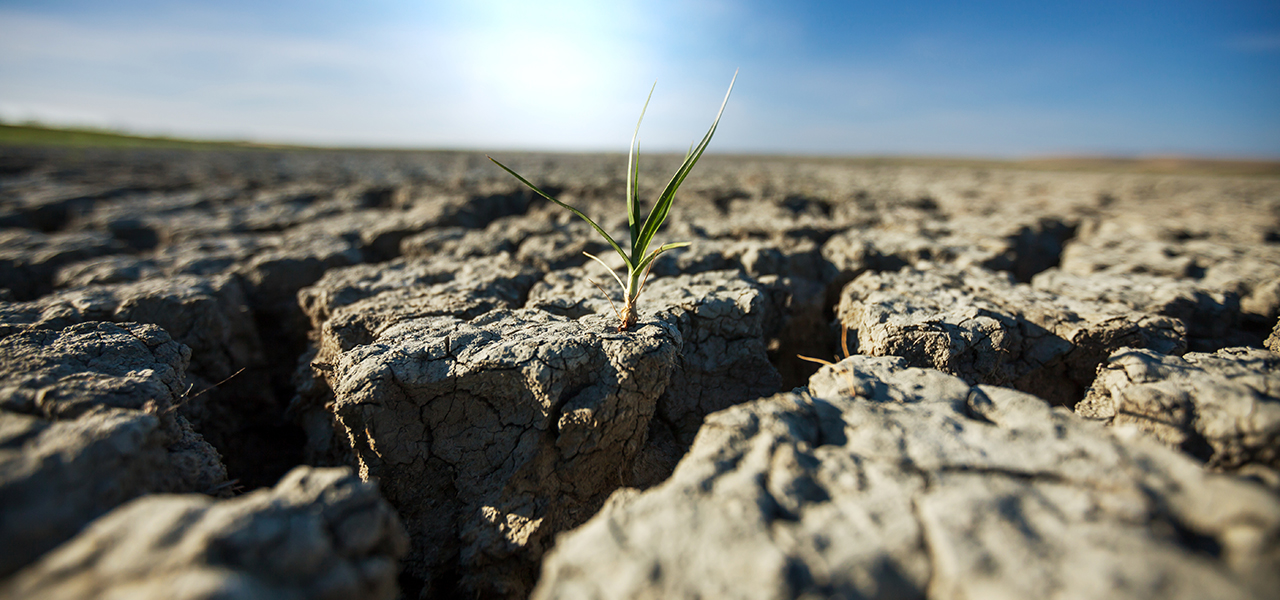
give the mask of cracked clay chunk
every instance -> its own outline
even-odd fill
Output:
[[[1240,330],[1241,314],[1239,298],[1232,292],[1216,291],[1193,280],[1135,273],[1123,274],[1097,273],[1081,276],[1054,268],[1038,274],[1031,282],[1032,288],[1080,301],[1117,304],[1129,307],[1134,310],[1179,319],[1186,329],[1190,348],[1196,351],[1214,351],[1226,346],[1240,345],[1249,338]]]
[[[759,287],[738,273],[721,271],[657,279],[646,290],[646,300],[673,319],[684,340],[680,368],[673,374],[671,383],[658,406],[658,415],[674,429],[677,437],[685,447],[691,442],[706,415],[730,406],[777,392],[781,383],[779,373],[768,360],[764,329],[768,299]]]
[[[902,356],[913,366],[936,368],[974,383],[1009,385],[1038,395],[1055,404],[1071,406],[1083,397],[1084,389],[1092,382],[1097,365],[1118,347],[1145,347],[1173,355],[1186,350],[1185,328],[1179,319],[1134,310],[1122,304],[1071,299],[1011,282],[1007,277],[981,269],[934,265],[930,268],[905,268],[895,273],[865,273],[844,287],[836,316],[857,342],[856,353],[875,356]]]
[[[136,496],[154,492],[213,492],[225,483],[227,475],[219,455],[173,408],[182,395],[189,350],[153,324],[86,322],[60,330],[30,329],[10,334],[0,340],[0,450],[0,538],[0,573],[10,572],[70,536],[91,519]]]
[[[51,292],[54,275],[60,266],[86,258],[121,252],[124,247],[105,232],[67,232],[48,235],[37,232],[19,229],[0,229],[0,289],[8,289],[14,299],[29,300]]]
[[[870,229],[855,228],[836,234],[823,245],[822,254],[835,269],[850,279],[866,271],[892,271],[924,261],[976,267],[1008,272],[1018,281],[1029,281],[1032,276],[1054,265],[1074,227],[1054,217],[1001,214],[992,216],[963,216],[940,222],[922,222]]]
[[[1280,531],[1280,499],[1254,483],[1211,473],[1167,448],[1097,426],[1029,395],[1005,388],[976,386],[932,369],[908,368],[901,358],[855,356],[815,374],[809,393],[785,393],[711,414],[689,453],[668,481],[643,493],[621,489],[592,520],[561,537],[546,558],[534,599],[713,598],[1241,598],[1270,598],[1280,581],[1277,547]]]
[[[0,577],[9,574],[72,536],[92,519],[135,497],[155,492],[206,492],[226,479],[225,471],[213,450],[200,440],[207,452],[185,452],[170,445],[173,439],[162,432],[160,419],[143,412],[114,408],[98,408],[87,411],[76,418],[52,422],[29,415],[0,411],[0,524]]]
[[[382,331],[400,322],[427,317],[448,316],[466,320],[500,308],[518,308],[538,274],[504,253],[497,256],[467,259],[415,257],[376,265],[360,265],[329,271],[319,282],[299,292],[299,303],[313,323],[312,349],[300,362],[295,378],[299,391],[289,411],[307,432],[309,464],[345,464],[350,446],[326,406],[332,399],[331,390],[319,379],[321,370],[336,362],[341,354],[376,339]]]
[[[218,598],[259,598],[347,600],[391,600],[397,597],[397,560],[407,550],[407,539],[393,509],[379,495],[376,484],[361,481],[349,469],[296,467],[273,488],[222,501],[199,495],[155,495],[135,500],[96,520],[85,530],[0,586],[0,597],[51,600],[126,598],[141,600],[172,600]]]
[[[385,494],[404,520],[414,543],[406,563],[410,572],[424,579],[431,593],[487,594],[503,597],[525,597],[531,588],[538,563],[554,534],[577,525],[593,515],[610,492],[623,484],[642,448],[657,402],[674,370],[681,343],[680,332],[665,322],[644,325],[629,333],[614,333],[611,321],[597,315],[571,320],[535,310],[497,310],[467,322],[447,316],[404,320],[380,332],[376,339],[347,351],[323,374],[334,393],[333,411],[351,443],[363,476],[379,479]],[[461,571],[460,592],[449,588],[448,573]]]
[[[652,279],[640,299],[641,323],[654,320],[673,323],[683,340],[679,365],[658,405],[656,426],[666,430],[650,435],[653,440],[670,438],[673,444],[647,456],[662,466],[642,480],[665,477],[693,438],[706,414],[779,391],[781,377],[768,358],[765,326],[770,317],[769,297],[757,282],[737,270],[704,272]],[[532,289],[527,307],[573,316],[595,313],[615,322],[608,302],[591,284],[584,269],[570,269],[550,274]]]
[[[133,323],[116,324],[96,321],[75,324],[60,330],[34,328],[16,331],[0,339],[0,410],[26,413],[50,419],[73,418],[91,408],[101,406],[141,409],[153,400],[167,409],[183,395],[185,372],[190,359],[190,348],[176,342],[162,329],[153,325]]]
[[[299,303],[310,319],[313,328],[324,330],[323,336],[336,338],[333,344],[341,352],[373,338],[380,330],[398,321],[423,316],[453,315],[462,318],[471,318],[497,308],[514,308],[519,306],[538,277],[538,273],[505,253],[494,256],[463,259],[441,258],[408,258],[375,265],[359,265],[330,271],[315,284],[300,291],[298,295]]]
[[[1181,357],[1161,355],[1150,351],[1125,348],[1117,351],[1100,367],[1098,377],[1083,401],[1076,406],[1076,412],[1082,416],[1116,425],[1133,425],[1165,444],[1185,451],[1205,461],[1211,469],[1235,470],[1252,463],[1280,471],[1280,355],[1266,350],[1250,348],[1223,349],[1215,353],[1189,353]]]
[[[190,348],[190,363],[186,368],[192,389],[179,410],[218,447],[226,448],[246,430],[270,419],[264,415],[274,407],[262,370],[266,361],[263,346],[241,287],[235,278],[225,275],[202,276],[180,275],[118,284],[90,286],[71,290],[63,290],[31,302],[0,305],[0,332],[30,328],[58,329],[80,322],[97,321],[149,323],[160,327],[177,342]],[[228,381],[240,368],[248,371]],[[214,388],[214,383],[222,381],[224,385]]]

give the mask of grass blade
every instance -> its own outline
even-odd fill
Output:
[[[625,294],[626,285],[622,280],[614,269],[610,267],[600,258],[584,251],[583,254],[599,263],[606,268],[623,289]]]
[[[516,178],[538,194],[547,199],[569,210],[592,226],[599,234],[603,236],[629,267],[632,265],[632,261],[622,249],[610,235],[586,215],[577,209],[562,202],[552,197],[524,178],[492,157],[486,155],[487,158]]]
[[[632,245],[631,249],[632,257],[636,256],[635,243],[639,235],[641,225],[640,218],[640,207],[637,195],[638,183],[638,132],[654,90],[656,86],[656,81],[651,88],[650,92],[642,109],[631,143],[628,157],[626,199],[629,232]]]
[[[664,252],[671,249],[682,247],[689,246],[690,242],[679,242],[666,244],[656,249],[638,265],[637,270],[642,273],[639,286],[632,295],[632,299],[637,298],[642,291],[648,279],[649,273],[657,257]]]
[[[668,243],[656,249],[636,265],[636,270],[642,270],[649,266],[661,253],[672,249],[690,246],[690,242],[679,242],[675,243]]]
[[[686,158],[655,203],[641,229],[640,235],[633,245],[633,252],[643,253],[657,231],[665,220],[675,196],[676,191],[690,172],[705,150],[712,138],[732,90],[737,75],[736,71],[720,108],[708,132],[697,146]]]

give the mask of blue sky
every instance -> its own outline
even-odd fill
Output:
[[[302,143],[374,146],[625,151],[644,97],[656,79],[657,87],[640,135],[645,150],[681,150],[706,130],[735,69],[742,69],[711,151],[845,155],[890,154],[1011,157],[1067,154],[1162,155],[1280,158],[1280,2],[1082,1],[1071,3],[1005,2],[761,2],[746,0],[472,1],[244,1],[204,2],[0,0],[0,117],[178,135]]]

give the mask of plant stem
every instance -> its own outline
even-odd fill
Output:
[[[620,318],[619,332],[626,331],[636,324],[637,318],[637,310],[636,303],[643,286],[643,279],[646,273],[647,269],[629,269],[628,278],[628,283],[625,293],[624,303]]]

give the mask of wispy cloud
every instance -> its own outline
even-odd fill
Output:
[[[780,8],[749,0],[719,0],[691,3],[674,0],[550,0],[534,3],[517,0],[370,2],[356,6],[283,0],[276,3],[124,0],[107,7],[85,1],[44,3],[0,1],[0,117],[127,128],[134,131],[307,143],[624,151],[650,83],[659,82],[640,137],[647,150],[682,150],[706,129],[735,67],[743,70],[711,151],[888,152],[1014,154],[1068,149],[1232,148],[1242,152],[1280,153],[1275,74],[1280,38],[1272,22],[1254,20],[1261,33],[1233,38],[1189,8],[1171,17],[1144,12],[1142,28],[1122,20],[1099,22],[1085,8],[997,10],[980,2],[962,9],[935,2],[929,10],[869,4],[801,3]],[[1190,24],[1170,47],[1159,23]],[[1076,21],[1050,19],[1066,10]]]
[[[8,82],[2,98],[9,112],[43,113],[48,118],[77,114],[86,116],[108,111],[116,116],[112,120],[146,128],[165,127],[159,116],[170,111],[156,110],[166,105],[196,109],[200,103],[214,110],[250,104],[302,103],[334,93],[335,82],[356,83],[368,77],[367,68],[376,58],[360,48],[342,42],[229,30],[211,30],[194,23],[116,23],[97,25],[13,11],[0,11],[0,75]],[[109,105],[111,96],[133,97],[138,101],[136,110]],[[188,119],[198,129],[202,115],[197,110]],[[91,99],[108,102],[104,106],[85,101]]]
[[[653,77],[664,76],[649,122],[683,109],[678,100],[689,95],[684,79],[664,66],[662,53],[651,37],[657,26],[637,2],[599,3],[571,0],[532,4],[500,0],[468,4],[468,10],[443,14],[441,20],[387,21],[342,38],[236,28],[237,14],[209,10],[163,18],[88,22],[64,16],[0,9],[0,73],[10,90],[0,94],[5,117],[101,121],[147,131],[164,130],[206,135],[216,130],[265,138],[285,136],[291,141],[334,143],[389,143],[423,145],[503,145],[513,147],[605,148],[623,144]],[[647,141],[668,149],[684,145],[691,131],[674,138],[663,129],[646,129]],[[716,98],[714,90],[703,99],[709,113]],[[684,33],[667,26],[665,34],[679,36]]]

